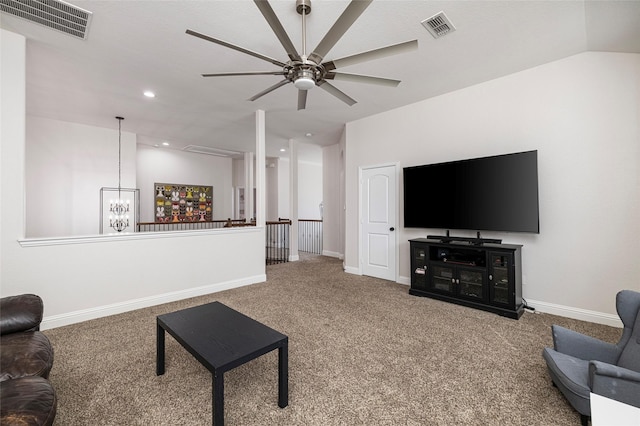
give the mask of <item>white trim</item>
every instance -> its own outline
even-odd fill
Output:
[[[260,227],[253,226],[251,227],[238,227],[218,228],[202,230],[180,231],[154,232],[139,232],[115,235],[100,235],[63,237],[33,238],[19,239],[18,242],[22,247],[33,247],[78,244],[112,242],[130,240],[157,239],[163,238],[186,237],[214,235],[223,233],[238,232],[257,232],[263,229]]]
[[[348,273],[356,275],[362,275],[361,270],[358,268],[347,266],[345,266],[344,270],[347,274]]]
[[[45,330],[95,319],[148,307],[181,300],[193,297],[205,295],[252,284],[266,282],[266,275],[260,275],[231,281],[177,291],[106,305],[53,316],[44,317],[41,324],[41,329]]]
[[[325,256],[337,258],[342,260],[344,257],[344,255],[337,252],[330,251],[326,250],[323,250],[322,253],[323,256]]]
[[[527,299],[527,305],[531,307],[535,308],[535,312],[544,313],[580,320],[600,324],[606,325],[622,329],[623,325],[618,315],[609,314],[577,308],[543,302]],[[411,277],[399,276],[397,283],[410,286],[411,282]],[[345,272],[357,274],[356,270],[348,272],[345,268]]]
[[[299,261],[300,259],[299,255],[290,255],[288,259],[291,262]]]
[[[618,316],[613,314],[609,314],[572,307],[526,299],[528,306],[535,308],[536,312],[546,313],[574,319],[611,326],[618,328],[622,328],[623,324]]]

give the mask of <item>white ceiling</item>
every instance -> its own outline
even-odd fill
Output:
[[[27,111],[30,115],[117,129],[116,114],[125,117],[122,130],[139,134],[143,143],[169,142],[175,150],[192,144],[251,152],[255,146],[255,110],[266,110],[267,155],[278,156],[290,139],[324,146],[338,142],[344,123],[586,51],[640,52],[640,0],[622,1],[526,1],[429,1],[375,0],[324,58],[331,60],[417,38],[419,50],[344,68],[339,71],[403,80],[397,88],[340,81],[331,83],[359,102],[351,107],[317,87],[309,91],[306,110],[297,111],[297,91],[291,83],[252,102],[247,99],[281,80],[282,76],[244,76],[203,78],[200,74],[239,71],[278,71],[276,66],[251,56],[184,34],[188,28],[285,62],[288,56],[255,4],[249,0],[217,1],[70,1],[93,14],[86,41],[3,13],[0,17],[0,27],[27,37]],[[307,52],[312,51],[345,8],[349,1],[314,0],[307,22]],[[295,10],[295,0],[275,0],[270,3],[294,44],[301,50],[301,17]],[[441,39],[435,39],[421,26],[421,21],[443,10],[457,29]],[[144,90],[155,91],[156,99],[144,98]]]

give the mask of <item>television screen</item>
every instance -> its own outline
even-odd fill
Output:
[[[537,151],[523,152],[457,161],[403,168],[404,185],[404,226],[410,228],[432,228],[539,233]]]

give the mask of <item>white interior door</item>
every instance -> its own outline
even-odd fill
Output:
[[[362,208],[361,225],[361,256],[362,274],[394,281],[396,280],[396,235],[395,231],[396,223],[396,166],[385,166],[383,167],[368,168],[362,170],[361,188],[361,204]]]

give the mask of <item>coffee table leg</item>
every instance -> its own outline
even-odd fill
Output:
[[[160,375],[164,374],[165,370],[165,330],[157,323],[157,345],[156,368],[156,374]]]
[[[278,403],[279,407],[284,408],[288,405],[288,339],[285,339],[283,345],[279,347],[278,351],[279,353],[279,367],[278,365],[279,373],[279,399]]]
[[[213,391],[212,394],[213,426],[224,426],[224,378],[223,373],[214,372],[212,375],[213,379],[212,387]]]

